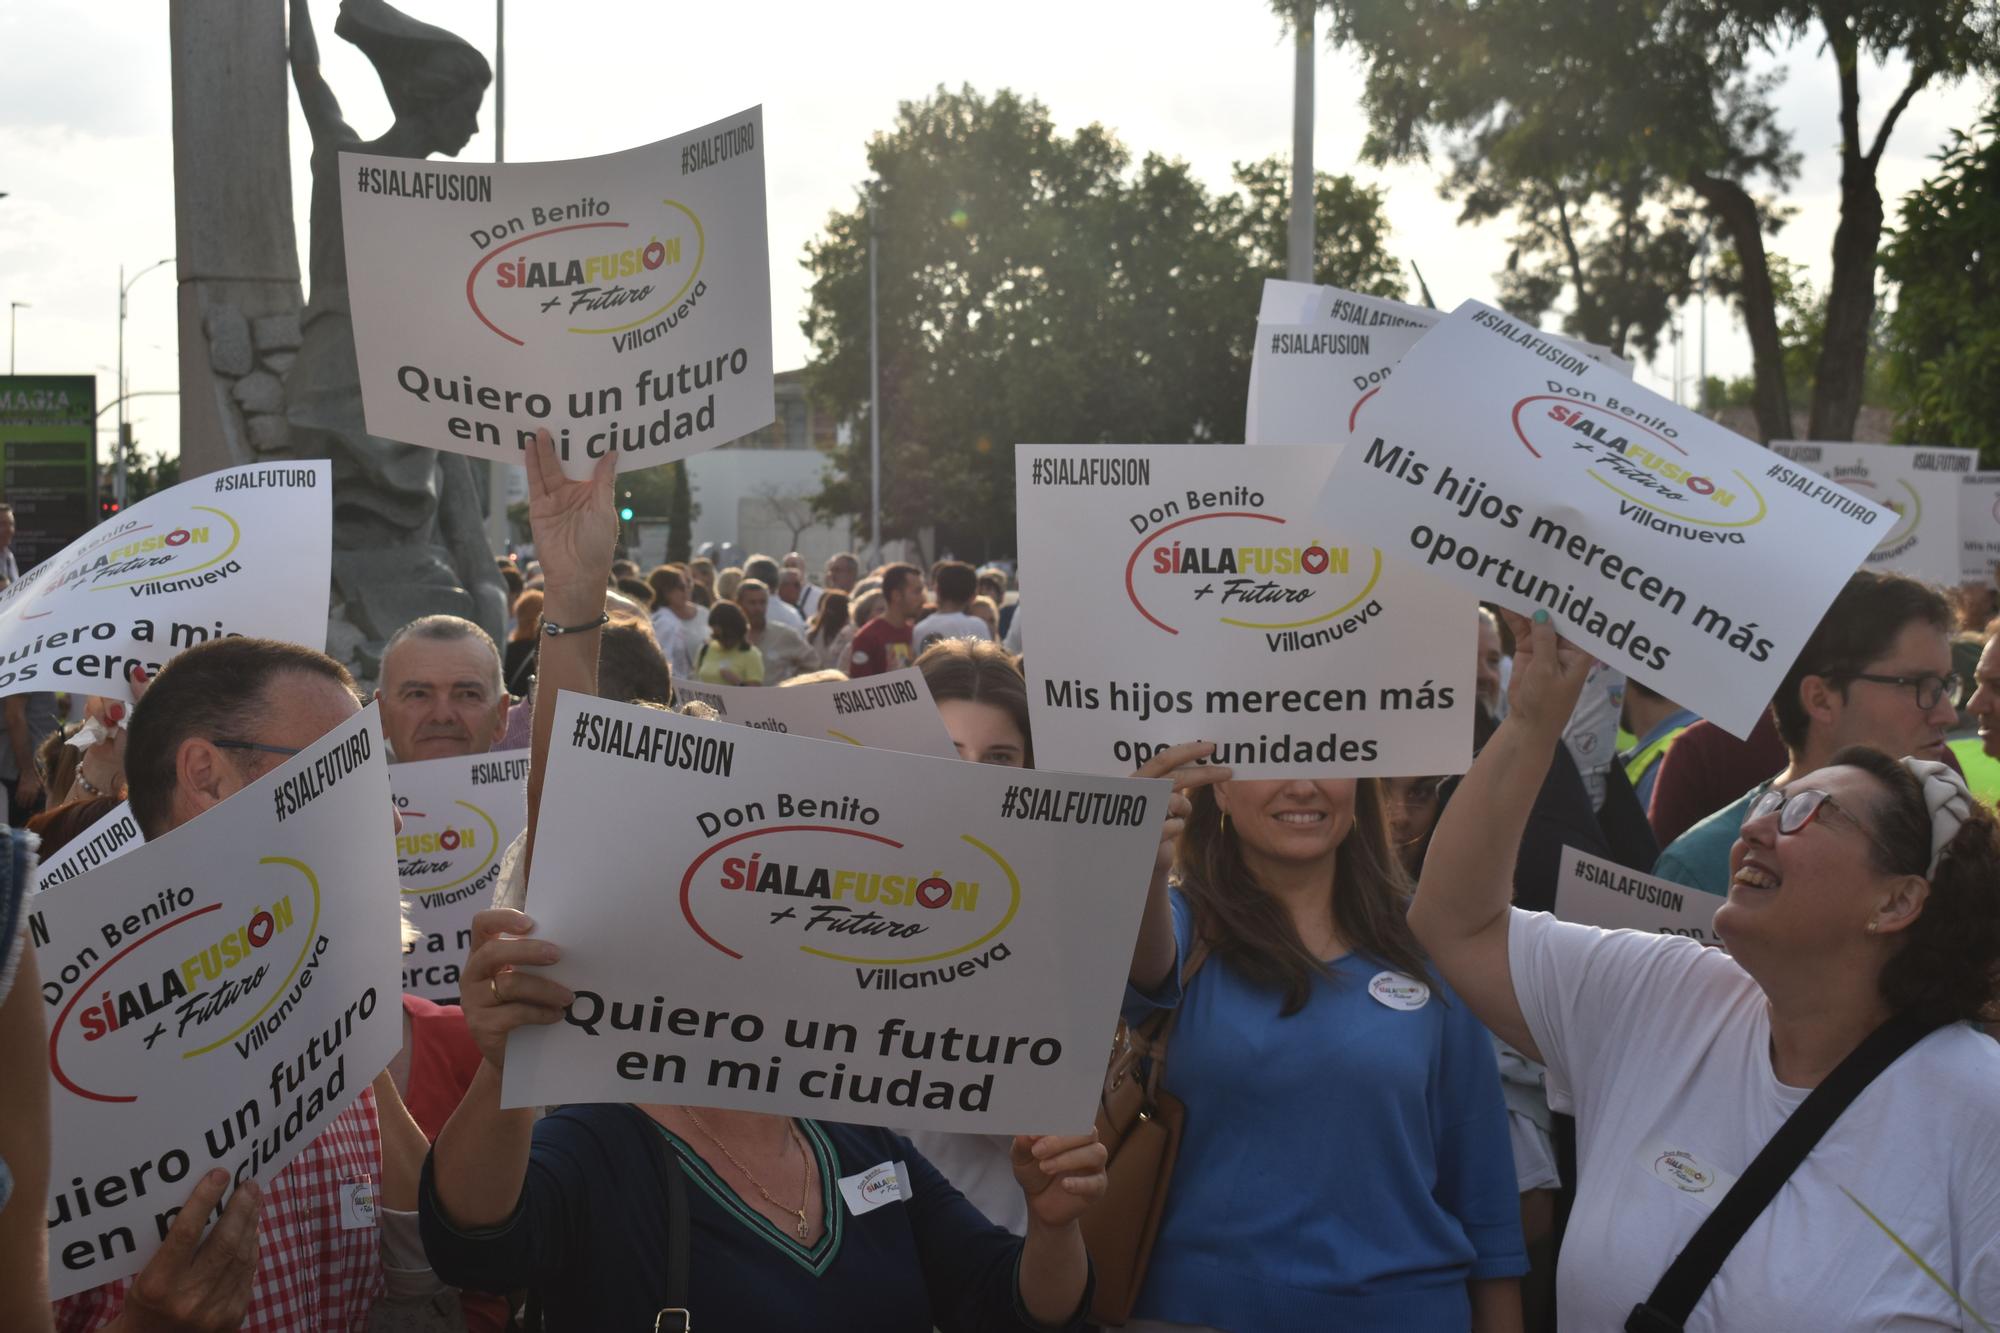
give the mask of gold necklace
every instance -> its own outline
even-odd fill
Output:
[[[788,1119],[787,1126],[789,1137],[797,1143],[802,1157],[803,1172],[800,1207],[792,1208],[779,1202],[698,1116],[694,1109],[683,1107],[689,1119],[724,1155],[758,1191],[765,1201],[773,1207],[793,1214],[798,1218],[796,1233],[801,1244],[809,1238],[809,1226],[806,1205],[810,1198],[811,1180],[811,1154],[799,1136],[796,1128]]]

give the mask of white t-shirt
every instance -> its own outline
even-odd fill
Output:
[[[772,593],[769,597],[766,612],[766,622],[781,624],[798,632],[803,636],[806,626],[806,622],[797,609]]]
[[[656,638],[672,669],[673,675],[679,679],[694,679],[695,661],[708,638],[708,610],[697,605],[690,605],[694,615],[684,622],[668,607],[653,612],[652,623]]]
[[[913,656],[920,654],[933,643],[947,639],[973,639],[991,641],[993,636],[983,620],[968,613],[935,612],[921,620],[913,627],[911,642]]]
[[[1011,1162],[1012,1136],[913,1130],[904,1132],[926,1159],[992,1222],[1017,1236],[1025,1234],[1028,1218],[1027,1200],[1014,1176]]]
[[[1510,920],[1510,963],[1516,994],[1546,1065],[1550,1106],[1577,1117],[1579,1191],[1558,1268],[1558,1311],[1565,1328],[1616,1330],[1652,1288],[1717,1201],[1808,1093],[1779,1083],[1770,1064],[1768,1011],[1762,990],[1729,955],[1683,938],[1583,926],[1516,909]],[[1875,1080],[1840,1117],[1737,1245],[1687,1321],[1688,1332],[1820,1333],[1826,1331],[1978,1328],[1853,1200],[1865,1205],[1991,1324],[2000,1318],[2000,1044],[1966,1023],[1931,1034]]]

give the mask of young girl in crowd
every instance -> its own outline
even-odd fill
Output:
[[[708,624],[711,639],[703,647],[696,661],[696,678],[710,684],[761,685],[764,680],[764,665],[761,653],[748,643],[748,619],[734,602],[720,601],[710,610]]]
[[[1135,959],[1128,1022],[1177,1004],[1163,1083],[1188,1109],[1177,1165],[1132,1327],[1371,1333],[1474,1328],[1479,1333],[1519,1329],[1518,1276],[1525,1271],[1513,1166],[1495,1058],[1487,1032],[1433,972],[1404,919],[1408,885],[1391,840],[1379,782],[1352,780],[1226,781],[1197,794],[1179,847],[1169,913],[1149,911]]]
[[[849,625],[849,599],[846,593],[835,590],[829,590],[823,593],[807,630],[806,639],[822,667],[837,669],[839,657],[837,647]]]

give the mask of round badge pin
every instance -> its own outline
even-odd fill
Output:
[[[1407,1012],[1420,1009],[1428,1003],[1431,992],[1428,984],[1392,971],[1384,971],[1373,977],[1369,984],[1369,992],[1376,1001],[1391,1009]]]

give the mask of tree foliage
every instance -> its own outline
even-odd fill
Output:
[[[1889,374],[1910,406],[1898,422],[1897,435],[1906,441],[1980,448],[1984,466],[2000,465],[2000,322],[1994,315],[2000,300],[2000,102],[1987,110],[1974,131],[1957,133],[1941,155],[1939,172],[1903,200],[1899,224],[1883,254],[1885,272],[1900,285],[1896,308],[1889,322]]]
[[[1254,320],[1263,278],[1283,275],[1287,173],[1277,161],[1238,165],[1239,191],[1213,194],[1181,163],[1151,153],[1138,160],[1101,124],[1059,134],[1044,105],[1013,92],[939,91],[901,106],[894,126],[869,142],[879,266],[882,492],[884,537],[908,536],[935,524],[942,546],[983,558],[1014,547],[1013,445],[1025,442],[1182,442],[1240,438]],[[814,347],[810,386],[822,406],[857,424],[815,504],[825,514],[865,515],[869,503],[868,211],[865,191],[854,207],[834,212],[804,258],[813,280],[804,329]],[[1382,247],[1387,228],[1378,195],[1343,176],[1317,179],[1316,271],[1322,281],[1397,296],[1402,286]]]
[[[1770,198],[1795,176],[1799,160],[1776,118],[1773,76],[1755,73],[1752,58],[1810,42],[1831,54],[1839,83],[1842,202],[1821,352],[1811,384],[1815,438],[1846,438],[1856,415],[1874,297],[1880,202],[1874,175],[1895,124],[1915,93],[1931,83],[2000,67],[2000,4],[1993,0],[1836,0],[1595,0],[1582,11],[1567,0],[1348,0],[1329,2],[1333,39],[1356,50],[1364,61],[1369,153],[1378,160],[1422,158],[1441,140],[1456,165],[1447,182],[1475,217],[1512,206],[1523,227],[1513,297],[1526,308],[1568,290],[1577,322],[1619,311],[1628,332],[1643,333],[1659,300],[1685,288],[1675,262],[1692,253],[1672,209],[1697,199],[1741,259],[1740,306],[1754,351],[1758,421],[1768,435],[1790,434],[1790,402],[1765,238],[1783,221]],[[1907,60],[1906,84],[1865,137],[1860,117],[1859,68],[1863,58]],[[1591,220],[1594,245],[1578,245],[1573,258],[1562,240],[1564,210]]]

